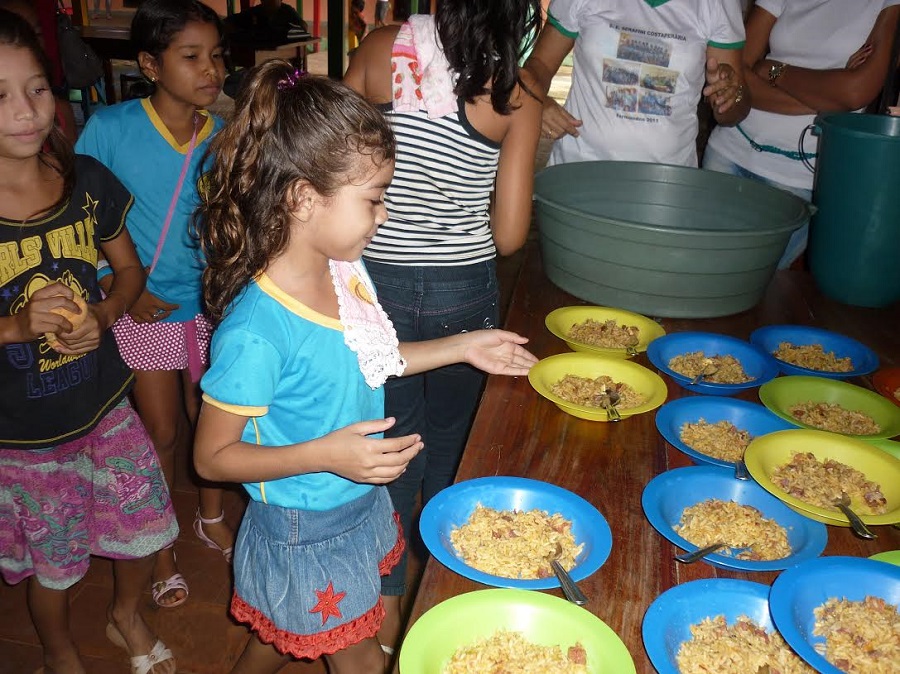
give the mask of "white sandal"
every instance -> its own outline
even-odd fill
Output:
[[[209,547],[221,551],[226,561],[230,564],[232,560],[233,552],[233,546],[224,549],[218,544],[206,535],[203,529],[203,525],[207,525],[218,524],[224,520],[224,509],[218,517],[212,518],[203,518],[198,508],[193,525],[193,528],[198,538],[205,543]]]
[[[161,640],[157,639],[150,653],[145,655],[130,656],[131,674],[150,674],[155,666],[169,660],[174,660],[174,655],[165,645]],[[106,629],[106,635],[110,642],[126,651],[130,655],[127,644],[121,633],[112,622],[108,622]]]

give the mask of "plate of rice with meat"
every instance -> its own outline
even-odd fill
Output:
[[[607,357],[589,353],[571,352],[551,356],[540,361],[531,368],[528,375],[529,382],[538,393],[555,404],[564,412],[577,417],[594,421],[610,421],[605,406],[610,392],[615,392],[618,397],[616,408],[623,419],[656,409],[666,401],[667,388],[661,377],[647,368],[625,359]]]
[[[552,334],[565,341],[571,350],[621,358],[630,358],[639,353],[644,352],[652,341],[666,334],[662,326],[655,321],[643,315],[612,307],[592,306],[570,306],[557,309],[548,314],[545,320],[545,325]]]
[[[729,396],[761,385],[778,376],[778,367],[774,359],[749,342],[727,335],[703,332],[681,332],[668,334],[654,341],[648,348],[647,355],[653,365],[685,389],[699,393]],[[702,372],[704,378],[693,381]]]
[[[865,558],[835,556],[810,560],[785,571],[774,581],[770,594],[770,607],[773,620],[788,644],[817,671],[826,674],[896,674],[900,666],[900,567]]]
[[[642,494],[642,507],[650,523],[658,532],[675,545],[687,551],[693,551],[719,541],[726,543],[727,547],[705,557],[702,561],[717,567],[750,571],[769,571],[780,570],[821,554],[827,543],[827,527],[796,512],[754,482],[736,480],[732,469],[705,465],[673,469],[660,474],[648,483]]]
[[[741,580],[716,578],[686,582],[671,588],[657,597],[645,613],[642,628],[644,645],[653,666],[659,674],[756,674],[762,666],[768,666],[772,674],[814,674],[815,670],[809,667],[780,636],[769,614],[767,585]]]
[[[752,439],[775,431],[796,428],[796,426],[782,419],[761,405],[743,400],[719,396],[692,396],[669,401],[658,410],[656,417],[656,426],[668,443],[690,457],[694,462],[733,468],[736,460],[741,457]]]
[[[772,356],[783,373],[790,375],[806,375],[842,379],[869,374],[878,368],[879,358],[874,351],[859,341],[844,335],[817,327],[798,325],[769,325],[755,330],[750,336],[750,342]]]
[[[446,600],[431,608],[415,621],[403,641],[399,656],[400,672],[416,674],[489,674],[503,672],[515,674],[635,674],[636,668],[627,648],[615,632],[594,614],[558,597],[543,593],[512,589],[490,589],[465,593]]]
[[[483,477],[456,483],[438,493],[422,510],[419,527],[424,543],[435,559],[451,570],[473,580],[491,586],[524,589],[548,589],[560,587],[549,563],[551,558],[557,558],[577,582],[593,574],[608,558],[612,544],[611,529],[602,514],[585,499],[561,487],[541,481],[516,477]]]
[[[759,399],[770,411],[789,422],[801,427],[829,431],[864,438],[889,438],[900,434],[900,409],[878,393],[843,381],[821,377],[803,376],[783,376],[764,384],[759,391]]]
[[[748,470],[759,485],[793,509],[807,517],[830,525],[849,526],[848,519],[832,504],[845,493],[850,497],[850,506],[867,525],[884,525],[900,522],[900,459],[862,440],[824,431],[798,429],[775,432],[754,440],[744,455]]]

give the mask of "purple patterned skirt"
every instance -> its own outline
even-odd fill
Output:
[[[174,541],[179,532],[167,485],[159,466],[157,455],[148,434],[126,399],[106,415],[91,433],[74,441],[39,450],[0,448],[0,574],[12,585],[34,574],[42,586],[52,589],[67,589],[87,573],[91,554],[120,560],[149,556]]]

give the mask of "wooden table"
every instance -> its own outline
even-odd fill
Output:
[[[79,29],[82,37],[94,50],[101,59],[103,64],[106,101],[110,105],[116,102],[116,97],[112,64],[112,59],[136,61],[137,55],[130,41],[130,25],[81,25]],[[135,71],[137,67],[135,62]]]
[[[641,623],[648,605],[667,588],[694,579],[720,577],[746,579],[771,585],[777,573],[749,573],[717,569],[705,563],[679,565],[672,558],[679,550],[656,532],[645,518],[641,506],[641,491],[652,478],[668,469],[691,464],[685,455],[667,445],[655,427],[655,413],[642,414],[615,424],[585,421],[564,413],[533,390],[526,378],[490,377],[457,476],[457,481],[496,475],[531,477],[559,485],[584,497],[598,508],[612,527],[613,545],[609,560],[594,574],[579,584],[590,599],[585,608],[599,617],[621,637],[634,659],[638,673],[654,672],[642,644]],[[896,310],[874,310],[841,305],[821,297],[808,274],[797,271],[778,272],[760,306],[736,316],[713,319],[662,319],[666,331],[702,330],[724,333],[746,339],[757,326],[782,323],[809,324],[841,332],[867,344],[880,355],[882,366],[896,365],[900,352],[900,335]],[[529,348],[540,358],[568,351],[566,345],[547,331],[543,319],[553,309],[582,302],[553,286],[543,274],[537,244],[531,243],[514,291],[505,327],[530,338]],[[427,610],[447,598],[485,587],[453,573],[431,558],[427,564],[412,610],[410,626]],[[877,552],[900,548],[900,529],[878,527],[876,542],[857,539],[848,528],[829,526],[826,555],[869,556]],[[665,377],[669,388],[669,400],[689,394]],[[634,361],[654,369],[643,353]],[[755,390],[740,396],[758,402]],[[871,386],[867,377],[853,383]]]
[[[257,44],[246,42],[233,42],[230,47],[231,58],[234,65],[249,68],[274,58],[280,58],[291,60],[304,71],[308,71],[307,62],[307,46],[318,44],[322,38],[314,37],[277,45],[267,44]]]

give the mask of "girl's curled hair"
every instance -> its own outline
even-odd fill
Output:
[[[395,139],[382,113],[348,87],[326,78],[299,74],[287,61],[273,59],[251,70],[237,98],[233,117],[212,141],[208,152],[214,158],[212,170],[205,177],[201,206],[196,220],[201,246],[208,264],[203,276],[203,291],[208,314],[217,323],[245,285],[267,268],[270,261],[285,250],[291,236],[293,187],[305,181],[324,197],[331,197],[341,187],[361,178],[371,162],[361,162],[362,155],[378,165],[395,158]]]
[[[48,82],[47,95],[51,95],[49,89],[49,78],[52,71],[50,63],[39,42],[37,35],[31,25],[18,14],[4,9],[0,9],[0,45],[29,50],[40,66]],[[74,159],[73,149],[54,116],[53,125],[46,142],[45,151],[39,154],[39,159],[44,163],[60,173],[63,178],[63,192],[59,201],[47,210],[52,210],[69,199],[75,184]]]
[[[489,94],[493,109],[499,114],[510,114],[510,97],[517,84],[527,91],[519,76],[519,63],[530,50],[540,30],[542,13],[540,0],[439,0],[434,21],[443,50],[451,67],[459,76],[454,93],[471,103],[478,96]]]

